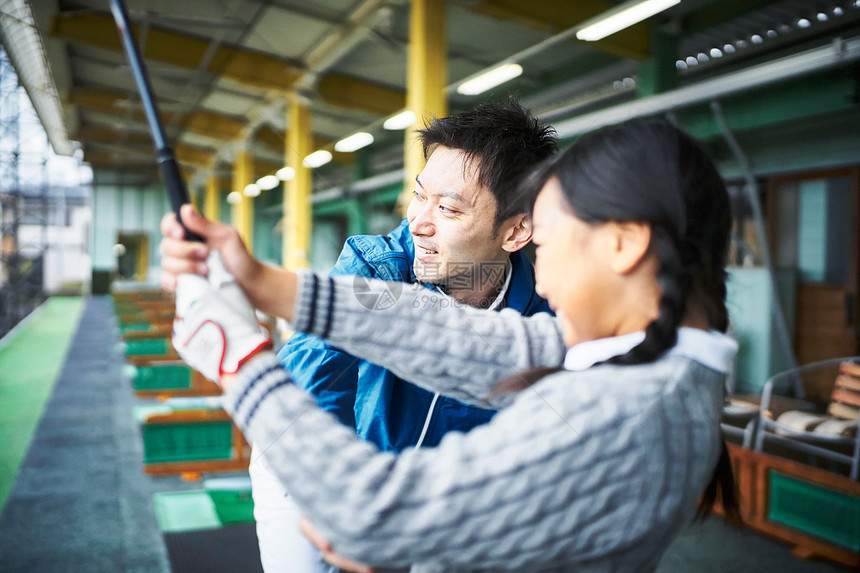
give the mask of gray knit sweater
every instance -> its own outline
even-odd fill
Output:
[[[300,507],[339,553],[362,562],[389,567],[415,565],[412,571],[652,571],[678,530],[694,514],[697,500],[709,480],[719,452],[719,416],[725,374],[719,360],[706,359],[713,346],[729,357],[736,347],[723,335],[702,332],[652,364],[629,367],[604,365],[553,374],[517,395],[492,396],[492,387],[499,379],[534,366],[581,362],[585,352],[566,351],[556,320],[547,314],[525,318],[514,312],[489,313],[450,305],[449,299],[405,286],[402,293],[381,281],[372,285],[385,304],[369,301],[367,292],[354,293],[352,281],[302,273],[293,327],[324,338],[430,389],[473,403],[503,408],[491,422],[466,434],[450,433],[437,448],[407,451],[401,454],[381,453],[313,404],[313,399],[292,384],[272,353],[249,362],[223,402],[247,436],[262,447],[269,462]],[[613,338],[594,346],[594,362],[613,356]]]

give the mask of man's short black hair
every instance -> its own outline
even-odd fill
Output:
[[[557,139],[555,129],[541,123],[513,97],[508,97],[505,101],[496,103],[484,103],[465,111],[443,118],[436,118],[425,128],[418,131],[426,160],[438,146],[464,151],[467,167],[474,160],[478,161],[477,175],[479,183],[491,191],[497,202],[494,226],[496,230],[506,219],[529,210],[528,199],[519,192],[519,182],[533,167],[557,151]]]

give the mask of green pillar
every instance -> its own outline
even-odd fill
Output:
[[[675,63],[678,58],[678,36],[669,34],[655,27],[651,32],[651,57],[640,64],[638,74],[637,93],[639,98],[644,98],[676,88],[679,82]]]
[[[347,216],[347,236],[369,234],[369,226],[367,222],[366,207],[366,195],[359,195],[361,196],[349,197],[344,200]],[[353,175],[353,181],[360,181],[367,178],[370,174],[370,155],[367,149],[363,149],[356,152]]]

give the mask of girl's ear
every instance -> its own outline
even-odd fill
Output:
[[[636,222],[611,222],[613,229],[613,251],[611,255],[610,266],[617,274],[626,275],[636,269],[646,256],[650,247],[651,235],[651,228],[649,224]]]
[[[533,232],[531,218],[524,214],[520,214],[510,218],[502,224],[499,232],[503,234],[504,240],[502,244],[502,249],[512,253],[521,249],[531,241]]]

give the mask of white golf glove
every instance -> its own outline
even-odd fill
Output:
[[[264,329],[259,325],[254,311],[232,275],[223,266],[218,253],[213,251],[207,262],[210,270],[208,278],[190,274],[179,276],[176,292],[176,313],[174,322],[172,342],[178,353],[186,363],[210,380],[217,382],[223,374],[234,374],[252,354],[261,349],[272,349],[272,343]]]

